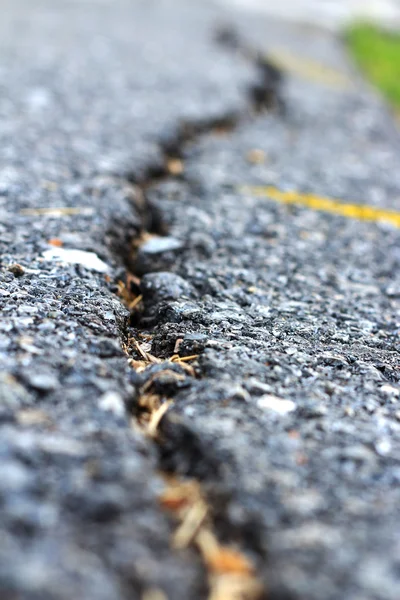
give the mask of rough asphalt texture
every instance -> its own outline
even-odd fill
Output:
[[[0,106],[1,382],[0,493],[1,511],[0,588],[3,599],[140,598],[147,589],[161,588],[169,600],[206,597],[206,579],[199,557],[192,549],[179,552],[170,549],[171,522],[158,505],[159,468],[201,479],[207,492],[220,538],[239,544],[256,562],[270,598],[398,600],[400,596],[400,396],[398,351],[400,280],[399,231],[383,224],[364,223],[279,204],[238,191],[238,184],[264,184],[394,209],[400,196],[399,137],[385,108],[351,70],[338,41],[326,34],[185,2],[26,2],[4,2],[0,27]],[[120,346],[129,334],[139,339],[144,332],[152,335],[152,353],[162,359],[172,356],[178,339],[180,355],[199,354],[195,374],[177,385],[161,378],[157,392],[176,401],[161,425],[163,440],[159,448],[130,427],[128,410],[134,410],[138,390],[160,366],[134,374]],[[271,110],[256,114],[248,90],[260,85],[260,70],[240,51],[215,43],[216,26],[233,22],[245,46],[262,49],[285,47],[334,67],[352,79],[346,90],[288,75]],[[93,251],[110,266],[109,274],[42,258],[50,239],[61,239],[64,248]],[[142,304],[130,318],[114,291],[127,263],[141,277]],[[161,178],[165,149],[173,140],[184,161],[184,176]],[[86,209],[75,215],[54,216],[23,213],[27,209],[62,206]],[[268,408],[272,396],[295,402],[295,410],[283,416]],[[162,235],[144,243],[134,257],[130,243],[143,228]],[[204,133],[184,142],[182,122]],[[248,152],[255,149],[265,151],[264,163],[249,163]],[[214,129],[210,124],[225,118],[236,127]],[[132,183],[146,184],[146,199]]]

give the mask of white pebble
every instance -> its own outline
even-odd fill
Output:
[[[94,253],[80,250],[59,248],[55,247],[48,250],[43,253],[43,259],[50,261],[58,261],[70,264],[78,264],[88,269],[104,273],[108,271],[111,268]]]
[[[125,416],[125,407],[124,402],[120,394],[116,392],[110,391],[102,395],[99,401],[99,407],[103,410],[111,412],[116,416],[121,417]]]
[[[296,405],[293,401],[280,398],[272,395],[267,394],[260,397],[257,403],[260,408],[267,410],[272,410],[276,412],[281,415],[288,414],[296,409]]]

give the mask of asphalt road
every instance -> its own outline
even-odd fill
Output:
[[[399,135],[388,109],[355,72],[338,40],[329,33],[209,5],[167,1],[37,2],[3,2],[0,30],[0,298],[2,309],[0,323],[0,501],[1,505],[0,594],[5,600],[122,599],[158,600],[260,598],[396,600],[400,597],[400,464],[399,309],[400,287],[397,213],[400,195]],[[382,222],[380,210],[394,211],[392,222]]]

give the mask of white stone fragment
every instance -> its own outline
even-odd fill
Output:
[[[65,436],[50,435],[41,438],[38,445],[44,452],[51,454],[56,454],[72,456],[82,456],[85,452],[85,448],[83,444],[76,440]]]
[[[388,396],[393,396],[391,397],[398,398],[400,394],[400,393],[399,389],[395,387],[388,384],[384,384],[380,389],[381,392]]]
[[[123,399],[119,393],[111,391],[107,391],[109,392],[104,393],[99,400],[99,407],[105,411],[112,412],[115,416],[119,417],[123,417],[125,414],[125,408]]]
[[[276,412],[281,415],[288,414],[296,409],[296,405],[293,401],[289,400],[285,400],[281,398],[268,394],[267,394],[260,397],[257,402],[259,408],[267,410],[271,410]]]
[[[375,444],[375,449],[377,453],[381,456],[385,456],[389,455],[392,449],[392,445],[390,440],[386,438],[385,438],[378,440]]]
[[[111,268],[94,253],[75,249],[67,249],[54,247],[48,250],[43,253],[43,258],[48,261],[59,261],[70,264],[78,264],[88,269],[103,273],[108,272]]]

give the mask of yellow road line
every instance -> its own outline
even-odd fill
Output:
[[[46,207],[44,208],[30,208],[22,209],[18,212],[22,215],[29,216],[41,216],[41,215],[53,217],[57,217],[74,215],[78,214],[85,215],[91,215],[94,213],[94,209],[91,207]]]
[[[306,79],[325,85],[344,89],[350,87],[352,83],[348,76],[337,70],[310,59],[306,59],[293,54],[285,49],[277,49],[269,51],[266,58],[276,66],[283,70]]]
[[[240,191],[244,193],[259,197],[265,197],[286,204],[297,204],[313,210],[325,212],[348,218],[365,221],[376,222],[384,221],[389,223],[396,227],[400,228],[400,212],[388,210],[366,205],[344,203],[340,201],[309,194],[304,194],[292,191],[286,192],[281,191],[272,186],[241,186]]]

